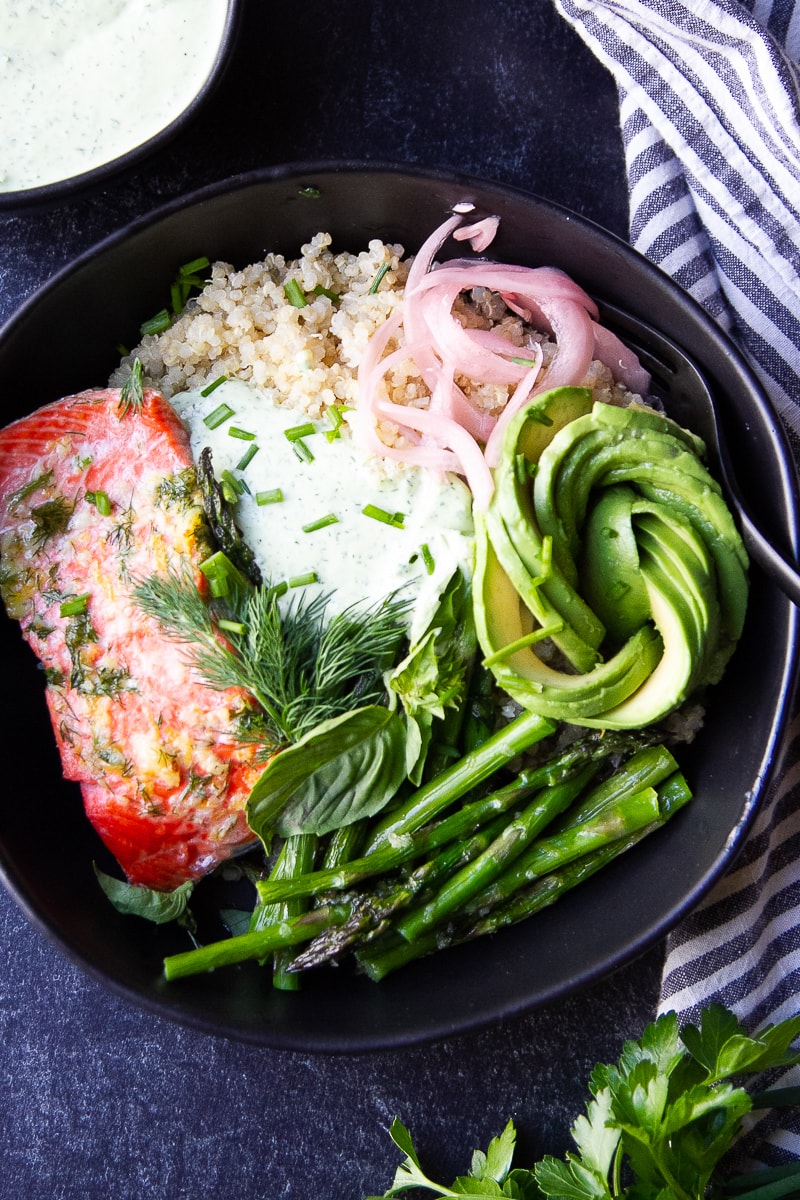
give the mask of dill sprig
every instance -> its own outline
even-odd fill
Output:
[[[138,357],[133,360],[130,375],[121,388],[118,406],[118,416],[123,419],[130,411],[135,415],[141,412],[144,404],[143,373],[142,363]]]
[[[167,635],[186,644],[193,664],[207,685],[219,691],[235,686],[246,690],[263,711],[265,738],[275,749],[291,744],[323,721],[368,704],[382,703],[386,697],[382,674],[396,658],[406,632],[405,616],[410,602],[394,595],[368,609],[354,607],[327,618],[328,595],[295,595],[290,605],[281,609],[277,590],[264,583],[254,587],[232,572],[227,595],[206,600],[197,588],[188,563],[138,582],[133,591],[140,610],[157,620]]]

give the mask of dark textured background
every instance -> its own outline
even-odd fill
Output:
[[[0,1197],[33,1200],[173,1200],[193,1198],[355,1200],[389,1186],[399,1157],[385,1131],[395,1113],[412,1128],[431,1172],[452,1177],[512,1116],[520,1128],[520,1162],[566,1149],[570,1122],[586,1101],[585,1081],[595,1060],[616,1058],[623,1036],[636,1035],[654,1011],[662,947],[587,991],[502,1026],[414,1049],[344,1058],[257,1049],[174,1026],[129,1005],[77,970],[33,928],[4,893],[0,895],[0,926],[4,965],[0,981]],[[302,5],[245,0],[245,23],[235,63],[210,104],[180,138],[130,176],[65,206],[32,214],[0,216],[0,316],[8,316],[25,297],[75,254],[167,198],[239,171],[288,161],[344,158],[404,162],[457,170],[538,192],[625,236],[627,202],[615,89],[604,71],[545,0],[488,3],[484,0],[308,0]],[[3,795],[3,804],[35,804],[35,797]]]

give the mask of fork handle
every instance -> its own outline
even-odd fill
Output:
[[[800,568],[786,559],[776,547],[765,537],[746,512],[739,509],[742,538],[751,558],[778,586],[793,603],[800,608]]]

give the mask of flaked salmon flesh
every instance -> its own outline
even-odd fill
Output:
[[[9,616],[19,621],[25,637],[45,668],[47,702],[66,778],[79,782],[88,818],[131,882],[165,891],[205,874],[253,838],[244,814],[245,801],[261,769],[253,746],[236,735],[237,721],[247,713],[247,697],[236,689],[212,690],[196,676],[185,647],[167,637],[154,620],[141,614],[132,595],[132,583],[186,561],[195,569],[212,550],[185,429],[169,404],[157,392],[147,391],[140,411],[123,414],[118,389],[91,390],[58,401],[0,430],[0,588]]]

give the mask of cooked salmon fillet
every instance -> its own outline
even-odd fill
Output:
[[[262,767],[254,761],[254,746],[236,739],[237,720],[247,713],[248,698],[236,689],[213,690],[198,679],[184,649],[138,610],[132,597],[132,582],[187,561],[195,568],[211,550],[186,432],[172,408],[158,393],[146,391],[142,410],[123,413],[118,390],[87,391],[55,402],[0,431],[0,590],[9,615],[19,621],[24,635],[45,668],[47,702],[66,778],[80,783],[87,815],[131,882],[165,891],[204,874],[253,838],[244,815],[245,800]]]

